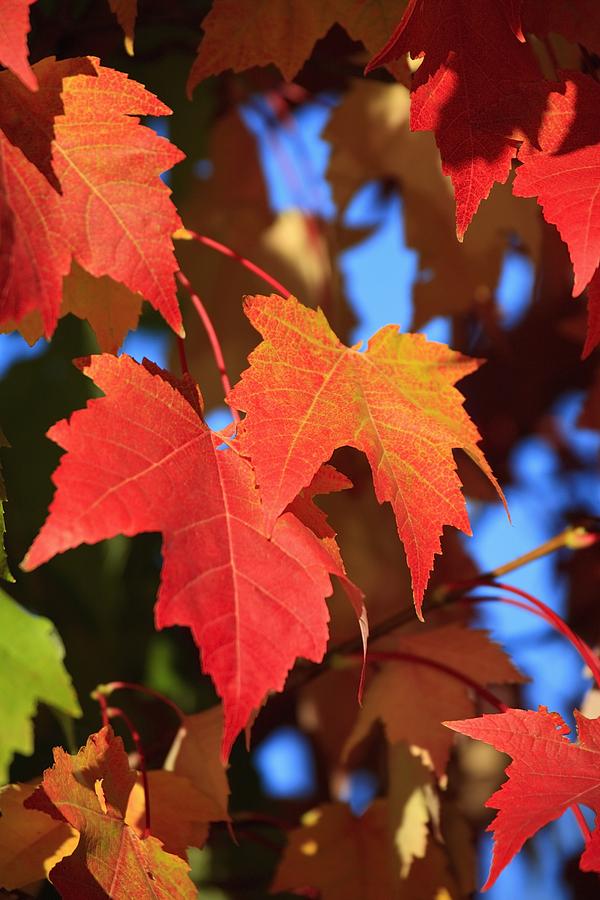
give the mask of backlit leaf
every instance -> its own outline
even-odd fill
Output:
[[[226,708],[222,755],[227,756],[235,738],[270,690],[281,690],[288,672],[298,655],[320,662],[327,642],[328,611],[324,599],[332,590],[329,573],[345,576],[340,562],[321,541],[290,512],[280,516],[267,533],[264,524],[264,513],[251,466],[234,450],[219,450],[220,439],[203,423],[200,393],[189,377],[180,382],[150,363],[141,365],[126,356],[101,355],[81,361],[82,369],[107,395],[54,426],[48,435],[67,451],[55,475],[57,490],[50,515],[22,565],[30,570],[67,549],[121,534],[132,535],[147,531],[163,532],[163,570],[155,618],[157,627],[188,625],[202,653],[202,667],[213,679]]]
[[[33,726],[31,720],[40,701],[70,716],[81,716],[81,711],[69,677],[63,665],[64,649],[51,621],[28,612],[0,589],[0,720],[2,724],[0,735],[0,784],[8,781],[8,768],[15,752],[27,755],[33,754]]]
[[[189,866],[178,857],[165,852],[160,841],[152,836],[141,839],[125,821],[128,799],[135,781],[121,739],[114,736],[109,726],[89,738],[85,747],[72,757],[60,748],[54,748],[54,766],[45,771],[42,783],[25,802],[26,809],[39,810],[58,822],[66,822],[81,833],[79,842],[74,852],[57,863],[50,872],[49,878],[65,900],[80,900],[83,896],[92,900],[108,897],[118,900],[135,897],[141,899],[196,898],[197,890],[188,876]]]
[[[577,709],[574,714],[577,726],[578,743],[570,743],[566,736],[570,730],[558,713],[550,713],[542,706],[538,711],[514,709],[495,715],[445,723],[449,728],[492,745],[498,750],[511,756],[513,761],[506,770],[508,780],[485,804],[499,811],[488,829],[494,834],[494,853],[485,889],[493,884],[500,873],[530,837],[546,824],[556,819],[574,803],[581,803],[600,814],[600,719],[586,719]],[[579,863],[583,870],[600,872],[600,842],[596,826]]]
[[[439,536],[447,523],[471,533],[452,452],[455,447],[465,450],[495,485],[493,476],[478,445],[479,433],[462,408],[462,398],[453,384],[477,368],[478,363],[420,335],[399,334],[396,326],[390,324],[373,335],[365,352],[342,345],[329,326],[321,310],[309,310],[292,297],[285,299],[272,295],[245,298],[246,315],[265,340],[249,357],[250,365],[230,395],[230,404],[247,412],[241,428],[241,441],[255,468],[264,503],[267,525],[270,529],[283,509],[308,483],[336,448],[347,445],[365,452],[371,466],[378,500],[391,502],[412,575],[415,604],[418,615],[435,554],[440,552]]]

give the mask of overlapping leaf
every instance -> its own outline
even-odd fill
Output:
[[[558,90],[550,92],[542,124],[535,143],[525,142],[519,152],[520,166],[515,177],[514,192],[519,196],[535,196],[542,207],[545,219],[556,225],[563,239],[568,245],[575,272],[573,293],[576,297],[591,280],[600,262],[600,119],[598,112],[600,101],[600,86],[592,78],[572,72]]]
[[[411,0],[401,21],[387,44],[370,63],[369,68],[395,60],[408,52],[412,57],[425,56],[424,61],[413,77],[411,125],[412,130],[433,130],[440,150],[444,172],[451,177],[456,196],[458,237],[462,238],[481,201],[487,197],[494,183],[507,180],[516,151],[516,143],[508,138],[504,122],[490,121],[489,110],[497,117],[502,109],[509,109],[515,127],[519,122],[525,132],[535,129],[539,112],[536,106],[536,95],[527,86],[538,82],[540,75],[529,47],[520,40],[518,5],[510,0],[500,3],[495,0]]]
[[[402,214],[406,243],[418,252],[420,273],[413,287],[415,307],[413,327],[417,328],[434,316],[460,313],[482,305],[494,297],[507,247],[514,244],[515,236],[534,261],[538,259],[541,234],[541,214],[534,201],[513,197],[510,183],[495,186],[487,202],[480,207],[461,244],[456,240],[454,195],[450,179],[443,175],[434,136],[427,132],[411,132],[409,128],[410,92],[403,86],[355,80],[330,118],[322,136],[333,146],[327,173],[337,205],[343,213],[363,185],[375,179],[387,186],[393,181],[402,197]]]
[[[340,559],[290,512],[278,517],[267,533],[251,466],[234,450],[217,450],[219,442],[203,422],[200,393],[190,379],[180,382],[148,362],[143,367],[126,356],[118,358],[106,355],[82,361],[82,369],[107,395],[53,427],[48,435],[67,451],[54,477],[58,489],[47,520],[23,563],[30,570],[57,554],[85,542],[90,544],[117,534],[133,535],[149,530],[163,533],[163,571],[155,618],[158,629],[170,625],[188,625],[202,652],[203,669],[212,676],[225,708],[224,756],[228,754],[234,739],[270,690],[281,690],[287,673],[299,655],[318,662],[326,649],[328,612],[324,599],[331,591],[329,572],[344,577]]]
[[[482,686],[488,684],[521,683],[528,680],[521,675],[501,648],[490,640],[485,631],[472,630],[456,625],[450,625],[406,637],[397,642],[397,652],[407,658],[387,663],[373,678],[367,689],[355,726],[346,743],[346,754],[367,735],[376,720],[381,720],[384,724],[388,740],[393,744],[402,741],[425,749],[429,754],[437,775],[441,777],[445,772],[453,740],[441,723],[448,716],[470,716],[475,712],[475,700],[469,687],[458,679],[461,674]],[[458,675],[454,677],[447,669],[454,670]],[[420,701],[415,704],[416,695]]]
[[[130,330],[136,329],[141,312],[143,299],[141,295],[133,292],[124,285],[117,282],[107,276],[95,278],[73,260],[71,270],[62,281],[62,300],[60,310],[60,317],[72,314],[83,320],[87,320],[94,331],[99,349],[103,352],[116,353]],[[5,322],[0,328],[0,332],[9,333],[17,329],[30,345],[34,344],[45,334],[41,315],[36,309],[21,320],[18,324],[13,321]]]
[[[397,896],[398,879],[393,867],[388,824],[387,804],[380,799],[375,801],[361,817],[354,816],[345,804],[337,803],[326,804],[305,814],[302,819],[302,827],[293,831],[271,888],[272,892],[310,887],[318,888],[323,900],[385,900]]]
[[[220,750],[223,728],[223,714],[220,705],[203,712],[185,717],[165,761],[165,769],[188,779],[203,796],[210,814],[207,821],[228,819],[228,809],[229,787],[226,771],[220,758]]]
[[[523,29],[545,38],[550,32],[563,35],[575,44],[582,44],[594,53],[600,53],[600,22],[596,0],[527,0],[523,4]]]
[[[0,719],[2,726],[0,737],[0,784],[6,783],[10,763],[15,752],[27,755],[34,753],[32,720],[39,702],[43,702],[71,716],[81,716],[81,711],[69,676],[63,665],[64,649],[52,623],[47,619],[27,612],[0,589]]]
[[[0,64],[12,70],[17,77],[31,90],[37,90],[37,79],[29,64],[27,38],[30,29],[29,16],[29,8],[36,0],[0,0]]]
[[[198,56],[189,75],[188,90],[192,91],[203,79],[229,69],[239,72],[254,66],[263,66],[274,63],[288,82],[294,78],[310,55],[314,45],[336,22],[343,26],[353,39],[362,41],[370,53],[375,53],[385,42],[396,22],[403,5],[396,0],[325,0],[321,3],[307,4],[300,0],[286,0],[276,5],[266,0],[250,5],[240,0],[216,0],[202,24],[204,35],[198,50]]]
[[[63,857],[72,853],[77,845],[79,838],[77,831],[65,822],[53,820],[39,811],[26,809],[23,804],[35,790],[37,785],[10,784],[0,790],[0,886],[8,891],[25,887],[47,877],[50,871]]]
[[[147,299],[176,331],[181,331],[181,319],[177,303],[174,278],[176,264],[170,235],[181,225],[160,174],[183,158],[176,148],[139,123],[138,115],[165,115],[171,111],[141,85],[90,57],[60,62],[48,58],[35,66],[40,91],[32,94],[9,73],[0,74],[0,114],[2,169],[0,220],[4,249],[0,263],[0,321],[19,321],[34,309],[40,309],[46,336],[52,335],[60,309],[62,277],[69,271],[71,255],[91,274],[98,277],[107,275]]]
[[[164,770],[155,770],[147,772],[147,778],[150,801],[152,835],[159,839],[166,851],[187,860],[186,851],[188,847],[202,847],[206,841],[209,831],[209,823],[223,817],[216,814],[212,803],[189,779]],[[143,837],[146,824],[146,801],[141,774],[133,786],[129,797],[124,821],[132,827],[139,836]]]
[[[559,715],[540,706],[539,711],[510,709],[500,714],[444,723],[454,730],[487,743],[513,758],[506,771],[508,779],[485,804],[499,811],[489,828],[494,833],[494,852],[490,872],[484,889],[492,885],[502,870],[519,851],[526,840],[548,823],[556,819],[574,803],[582,803],[600,814],[600,719],[588,719],[575,709],[578,737],[578,743],[570,743],[566,737],[569,730]],[[597,826],[579,862],[582,870],[600,872],[600,841]]]
[[[0,790],[0,886],[10,890],[23,887],[46,877],[60,860],[72,854],[80,839],[80,832],[61,818],[55,818],[23,805],[36,790],[37,785],[11,784]],[[224,817],[211,798],[187,778],[166,770],[154,770],[146,773],[151,805],[151,831],[154,838],[158,839],[166,852],[186,859],[186,848],[201,847],[206,841],[210,822]],[[146,826],[146,806],[141,774],[137,773],[131,784],[123,821],[140,838],[144,837]],[[99,803],[99,810],[107,814],[102,804],[106,805],[105,785],[103,780],[100,785],[93,784]],[[220,732],[219,739],[213,742],[212,750],[224,776],[224,770],[218,759]],[[197,759],[196,772],[202,771],[206,759]],[[127,834],[123,842],[126,846],[131,835]]]
[[[412,575],[415,602],[418,614],[435,554],[440,552],[439,536],[447,523],[471,533],[452,453],[453,448],[463,448],[495,485],[493,476],[478,445],[479,433],[462,408],[462,398],[453,384],[477,368],[478,363],[420,335],[399,334],[397,326],[387,325],[373,336],[365,353],[342,345],[330,328],[322,312],[306,309],[294,298],[283,299],[275,295],[245,298],[246,314],[265,340],[249,357],[251,365],[229,397],[232,405],[247,412],[241,431],[243,447],[251,459],[263,497],[267,526],[271,529],[278,516],[337,448],[346,445],[364,451],[372,468],[377,498],[392,504]]]
[[[70,756],[60,748],[54,748],[54,766],[45,771],[41,786],[24,802],[26,809],[41,811],[57,821],[69,824],[81,834],[75,851],[57,863],[48,874],[50,879],[65,900],[79,900],[83,896],[91,898],[110,897],[117,900],[134,897],[152,900],[178,897],[191,899],[197,897],[197,890],[188,876],[189,867],[182,859],[166,852],[157,837],[147,836],[142,840],[125,821],[128,802],[135,780],[120,738],[114,736],[109,726],[92,736],[76,756]]]

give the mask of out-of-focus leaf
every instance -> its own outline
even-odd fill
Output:
[[[33,726],[31,720],[40,701],[71,716],[80,716],[81,712],[70,678],[63,664],[64,647],[52,624],[48,619],[30,614],[0,589],[0,718],[2,725],[0,736],[0,783],[7,782],[10,763],[15,751],[28,756],[33,752]]]

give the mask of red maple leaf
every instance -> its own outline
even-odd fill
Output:
[[[569,729],[560,716],[541,706],[538,711],[510,709],[503,713],[443,723],[454,730],[490,744],[498,750],[511,756],[513,761],[506,770],[508,779],[485,804],[499,811],[489,828],[494,833],[494,852],[490,872],[484,889],[490,887],[504,868],[520,850],[525,841],[575,803],[582,803],[600,815],[600,719],[588,719],[575,709],[575,716],[579,741],[573,744],[566,739]],[[600,841],[597,827],[580,860],[580,865],[583,871],[600,871]]]
[[[245,312],[265,341],[248,357],[251,364],[229,396],[230,405],[247,412],[241,428],[242,447],[254,464],[269,526],[306,485],[338,446],[351,446],[363,451],[369,459],[379,502],[391,501],[412,576],[415,601],[418,615],[435,554],[440,552],[439,537],[446,523],[471,533],[451,448],[462,447],[498,487],[478,445],[479,433],[462,408],[462,398],[453,384],[476,369],[480,364],[420,335],[399,334],[397,326],[388,325],[372,337],[365,353],[341,344],[321,312],[305,308],[293,297],[286,299],[273,295],[245,297]]]
[[[48,337],[54,330],[61,298],[63,277],[70,271],[71,253],[65,237],[65,219],[60,194],[49,184],[45,177],[25,156],[20,148],[12,144],[0,130],[0,233],[4,251],[0,256],[0,322],[17,322],[35,309],[40,309]]]
[[[451,177],[456,197],[458,238],[462,238],[481,201],[487,197],[494,183],[507,181],[518,145],[507,136],[504,124],[495,126],[488,111],[508,108],[513,119],[524,122],[524,129],[531,129],[538,103],[537,94],[528,92],[527,85],[540,80],[540,74],[530,50],[522,40],[518,0],[411,0],[397,28],[388,42],[369,64],[368,69],[394,61],[409,52],[413,58],[425,56],[424,61],[413,77],[411,112],[411,130],[434,130],[444,172]]]
[[[38,93],[31,93],[9,73],[0,74],[0,126],[6,137],[0,134],[4,176],[0,181],[0,224],[2,228],[3,253],[0,265],[0,321],[20,320],[35,307],[41,309],[46,337],[52,335],[60,308],[62,277],[68,269],[70,253],[93,276],[107,275],[148,299],[177,332],[182,330],[174,277],[177,268],[171,237],[181,223],[160,175],[183,157],[178,149],[139,123],[138,115],[165,115],[171,111],[139,83],[129,80],[125,74],[103,67],[92,57],[58,62],[49,58],[34,66],[39,82]]]
[[[152,900],[166,900],[174,896],[189,899],[197,897],[197,890],[188,875],[189,866],[179,857],[166,852],[157,838],[150,836],[141,839],[132,827],[125,823],[128,801],[135,782],[121,739],[107,726],[89,738],[85,746],[73,757],[60,748],[54,748],[54,766],[45,771],[42,783],[23,805],[28,809],[38,810],[61,822],[66,822],[80,832],[80,840],[72,854],[65,857],[51,869],[49,877],[65,900],[98,900],[108,897],[120,900],[130,897]]]
[[[202,653],[203,670],[210,674],[224,703],[225,719],[223,754],[227,757],[234,739],[269,691],[281,690],[288,672],[298,655],[319,662],[327,644],[329,614],[324,600],[331,592],[330,573],[345,577],[341,560],[331,551],[331,537],[321,540],[290,511],[280,516],[268,534],[264,527],[264,513],[251,466],[235,449],[218,450],[221,440],[203,423],[200,393],[189,377],[181,382],[151,364],[140,365],[126,356],[101,355],[80,361],[81,368],[107,394],[51,428],[48,436],[66,450],[54,477],[57,490],[47,519],[22,566],[28,571],[69,548],[115,536],[157,531],[163,534],[163,569],[155,617],[157,627],[188,625]]]
[[[565,83],[548,95],[547,105],[537,139],[537,145],[526,141],[519,151],[519,159],[522,164],[517,170],[513,191],[518,196],[535,196],[542,208],[545,219],[555,225],[568,247],[575,271],[574,296],[579,295],[594,275],[600,261],[600,115],[600,85],[588,76],[574,72],[565,74]]]
[[[0,64],[8,68],[31,90],[37,90],[37,79],[29,64],[28,53],[27,36],[30,30],[29,17],[29,8],[36,0],[0,0]]]

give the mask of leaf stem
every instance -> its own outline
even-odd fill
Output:
[[[139,770],[141,774],[145,803],[145,823],[142,838],[148,837],[151,832],[150,803],[150,796],[146,760],[142,742],[139,733],[126,713],[120,707],[107,707],[106,711],[108,718],[121,718],[127,727],[136,748],[139,759]]]
[[[109,719],[107,712],[108,706],[107,702],[106,697],[102,692],[97,689],[90,693],[91,698],[97,701],[100,707],[100,711],[102,720],[102,726],[105,727],[110,724]]]
[[[136,691],[145,694],[162,702],[171,708],[183,723],[185,715],[179,706],[173,701],[165,695],[159,692],[154,689],[141,684],[124,681],[114,681],[106,684],[99,685],[94,693],[105,697],[110,695],[115,691],[124,689]],[[99,699],[99,696],[94,699]]]
[[[444,605],[456,601],[469,603],[488,602],[499,602],[507,605],[511,605],[536,615],[564,636],[575,648],[591,671],[593,677],[600,688],[600,665],[595,653],[586,642],[575,633],[562,618],[543,602],[521,590],[507,584],[485,582],[485,586],[492,586],[518,595],[531,602],[527,603],[515,599],[498,596],[480,596],[482,595],[448,597]]]
[[[509,708],[502,700],[482,685],[459,670],[437,660],[402,651],[383,651],[379,652],[368,652],[367,662],[386,661],[406,661],[438,670],[463,683],[500,712],[506,712]]]
[[[231,383],[227,373],[222,349],[214,327],[209,315],[199,296],[194,291],[189,280],[180,270],[177,274],[177,278],[187,291],[194,306],[202,322],[209,340],[215,361],[219,372],[225,398],[225,400],[231,391]],[[240,421],[240,417],[237,409],[230,407],[232,416],[237,425]]]
[[[176,233],[176,237],[184,239],[192,239],[236,261],[242,266],[264,280],[268,284],[285,297],[289,297],[291,292],[276,279],[259,266],[222,243],[213,239],[188,229],[183,229]]]
[[[183,375],[190,375],[186,354],[185,347],[185,342],[183,338],[178,335],[177,338],[177,345],[179,357],[181,371]]]
[[[526,600],[539,610],[547,620],[550,623],[570,641],[588,666],[599,688],[600,688],[600,666],[596,655],[583,639],[579,637],[557,613],[536,597],[517,587],[503,583],[495,582],[494,586],[518,596]]]
[[[586,846],[591,841],[592,837],[590,830],[581,808],[576,804],[574,804],[570,807],[573,812],[577,820],[583,835]]]

